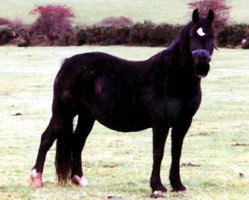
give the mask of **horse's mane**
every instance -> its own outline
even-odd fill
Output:
[[[182,30],[179,35],[178,37],[180,37],[179,41],[180,45],[180,51],[181,59],[181,63],[184,65],[185,62],[188,61],[192,61],[192,59],[190,47],[190,40],[189,36],[191,28],[192,28],[193,24],[192,22],[189,22]]]
[[[179,43],[188,41],[189,40],[188,35],[189,37],[189,33],[192,25],[192,22],[190,22],[182,28],[179,32],[178,35],[174,41],[173,39],[173,41],[168,48],[172,48]]]
[[[179,64],[180,62],[183,66],[185,62],[192,58],[191,55],[190,48],[189,33],[192,26],[192,22],[190,22],[182,28],[181,31],[179,31],[178,35],[171,43],[168,48],[167,48],[158,54],[160,55],[154,55],[156,56],[160,56],[164,57],[166,55],[173,54],[178,55],[177,59],[179,59]]]

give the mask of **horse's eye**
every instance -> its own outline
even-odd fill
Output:
[[[212,34],[207,34],[206,37],[206,39],[214,39],[214,35]]]
[[[207,35],[206,35],[202,38],[205,40],[214,39],[214,35],[213,34],[209,34]]]
[[[200,39],[201,37],[197,34],[191,34],[190,37],[190,39]]]

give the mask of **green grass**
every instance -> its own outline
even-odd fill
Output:
[[[69,184],[64,187],[57,185],[55,178],[54,158],[55,146],[49,151],[46,162],[44,175],[46,187],[39,189],[32,188],[28,182],[28,174],[35,161],[41,134],[47,125],[50,115],[52,96],[52,83],[61,63],[64,58],[80,52],[99,50],[129,59],[145,59],[162,50],[162,48],[132,47],[113,46],[109,47],[101,47],[86,46],[82,47],[61,47],[27,48],[6,47],[0,48],[0,97],[1,101],[0,108],[0,200],[24,199],[31,199],[83,199],[147,199],[150,193],[149,182],[152,162],[151,145],[151,129],[135,133],[120,133],[107,129],[96,123],[94,129],[89,137],[83,154],[84,170],[91,186],[85,188],[80,188]],[[172,193],[169,186],[168,175],[170,160],[170,137],[167,143],[162,169],[162,179],[169,191],[166,195],[166,199],[202,199],[206,200],[234,199],[247,200],[249,196],[248,188],[249,184],[249,142],[248,138],[249,120],[248,108],[249,102],[249,68],[248,64],[249,51],[221,49],[214,53],[211,72],[207,78],[203,80],[203,103],[197,114],[185,140],[181,163],[182,179],[189,191],[183,193]],[[15,116],[16,112],[23,115]]]
[[[185,24],[189,19],[191,11],[186,4],[191,0],[158,0],[154,1],[148,0],[135,0],[137,1],[129,0],[78,0],[70,1],[70,3],[66,0],[28,0],[30,1],[22,0],[13,0],[5,1],[1,0],[0,3],[0,17],[5,17],[13,19],[18,18],[23,20],[28,23],[34,21],[35,17],[28,13],[33,9],[35,5],[54,4],[58,4],[67,5],[73,9],[76,13],[76,17],[75,22],[78,24],[92,24],[97,22],[101,20],[106,17],[113,16],[118,16],[123,15],[131,17],[135,21],[139,21],[150,20],[157,23],[165,22],[170,23],[176,23]],[[231,14],[231,22],[239,22],[248,23],[249,15],[248,11],[249,7],[248,0],[227,0],[232,7]]]

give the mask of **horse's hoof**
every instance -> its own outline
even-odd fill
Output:
[[[158,190],[157,190],[153,192],[150,197],[153,198],[163,198],[166,196],[163,195],[165,192]]]
[[[187,190],[185,186],[183,184],[179,184],[176,186],[174,186],[172,192],[183,192]]]
[[[81,177],[77,175],[74,175],[71,179],[72,183],[76,185],[78,185],[82,187],[84,187],[88,186],[88,180],[83,176]]]
[[[152,195],[151,193],[151,198],[161,198],[166,197],[162,194],[165,194],[167,191],[166,187],[163,185],[161,184],[159,185],[155,188],[154,189]]]
[[[37,188],[45,186],[44,185],[44,184],[42,180],[42,173],[37,172],[36,169],[33,169],[30,173],[30,184],[35,187]]]

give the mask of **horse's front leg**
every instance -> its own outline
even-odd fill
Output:
[[[171,185],[173,189],[173,191],[185,191],[186,189],[186,187],[182,184],[180,176],[180,160],[182,147],[184,138],[191,124],[192,120],[192,117],[191,119],[183,120],[176,124],[172,129],[172,147],[171,151],[172,157],[172,161],[170,171],[170,175],[169,177]]]
[[[153,193],[153,195],[158,195],[160,196],[163,192],[167,192],[167,190],[162,183],[161,180],[160,174],[161,164],[163,158],[164,152],[164,148],[165,144],[169,129],[165,124],[163,126],[161,123],[153,126],[153,167],[150,181],[150,185]]]

